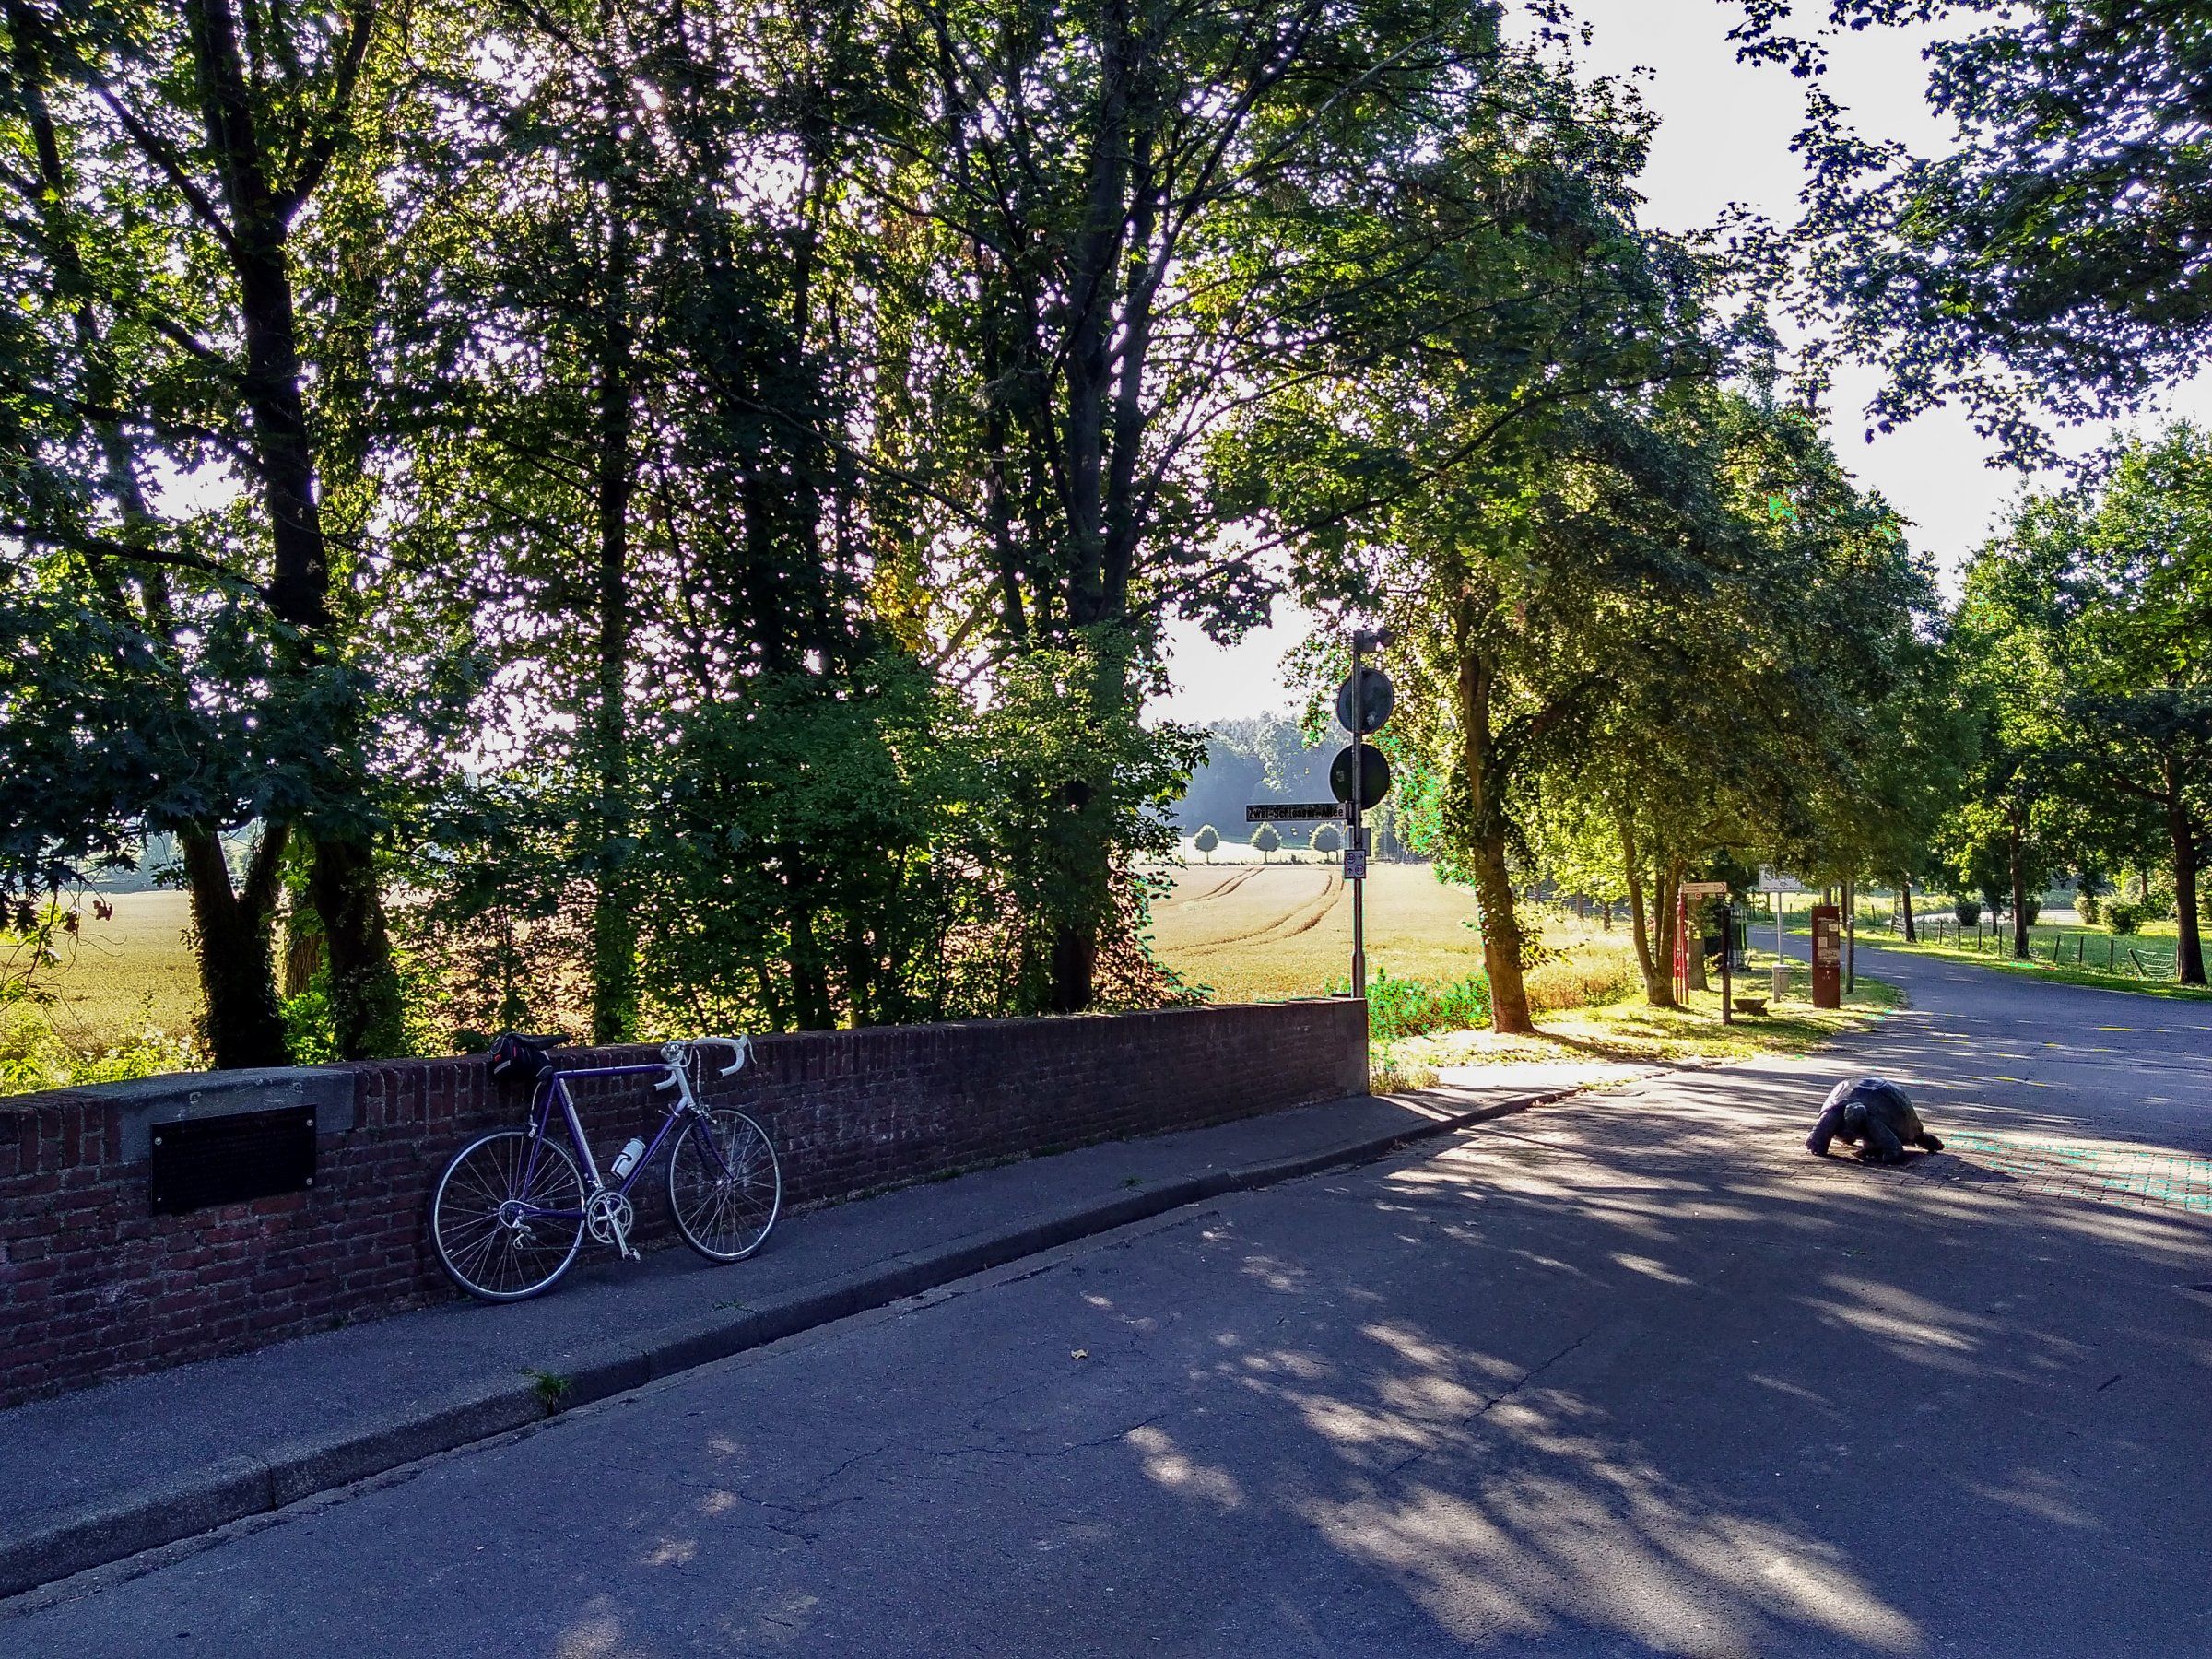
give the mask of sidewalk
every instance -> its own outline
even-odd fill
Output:
[[[759,1257],[724,1268],[709,1265],[677,1244],[629,1265],[591,1253],[544,1299],[506,1307],[453,1302],[0,1411],[0,1596],[5,1596],[409,1463],[1058,1245],[1202,1200],[1381,1156],[1395,1147],[1646,1068],[1535,1065],[1500,1067],[1420,1096],[1353,1099],[1147,1140],[1109,1143],[784,1218]],[[650,1237],[666,1228],[655,1206],[642,1217]]]

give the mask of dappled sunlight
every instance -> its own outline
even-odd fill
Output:
[[[698,1555],[699,1546],[695,1538],[662,1538],[641,1557],[641,1564],[653,1568],[688,1565]]]
[[[1142,1425],[1130,1430],[1125,1440],[1139,1452],[1147,1478],[1180,1495],[1198,1499],[1225,1513],[1242,1508],[1244,1499],[1236,1480],[1223,1469],[1198,1463],[1177,1449],[1168,1433],[1155,1426]]]
[[[603,1594],[592,1597],[582,1615],[561,1631],[551,1649],[553,1659],[626,1659],[627,1655],[642,1652],[628,1641],[623,1622],[613,1609],[612,1597]]]
[[[1391,1574],[1442,1631],[1465,1641],[1546,1635],[1596,1623],[1650,1645],[1709,1652],[1762,1649],[1807,1630],[1885,1653],[1916,1653],[1923,1643],[1912,1618],[1883,1601],[1836,1549],[1783,1523],[1681,1483],[1578,1389],[1550,1384],[1545,1371],[1582,1345],[1532,1362],[1450,1342],[1417,1322],[1395,1316],[1359,1324],[1376,1364],[1351,1374],[1297,1349],[1275,1347],[1241,1355],[1231,1368],[1245,1394],[1278,1406],[1330,1453],[1341,1474],[1276,1481],[1282,1500],[1347,1557]],[[1152,1425],[1128,1436],[1155,1484],[1218,1507],[1244,1501],[1253,1477],[1204,1465]],[[1682,1282],[1663,1263],[1624,1254],[1615,1265],[1665,1284]],[[1896,1317],[1936,1312],[1898,1301]]]
[[[1392,1573],[1445,1630],[1470,1641],[1512,1633],[1535,1637],[1580,1625],[1606,1624],[1650,1645],[1704,1652],[1771,1647],[1789,1626],[1810,1627],[1887,1653],[1913,1653],[1924,1645],[1914,1622],[1882,1601],[1833,1551],[1771,1524],[1712,1512],[1661,1486],[1617,1475],[1602,1497],[1577,1472],[1496,1474],[1458,1491],[1420,1480],[1395,1496],[1376,1492],[1306,1504],[1304,1513],[1338,1549]]]
[[[1971,1480],[1961,1481],[1963,1488],[1992,1502],[2012,1508],[2045,1523],[2085,1530],[2102,1528],[2103,1522],[2054,1491],[2057,1483],[2051,1477],[2036,1470],[2020,1470],[2011,1485],[2003,1487]]]
[[[1646,1257],[1617,1252],[1611,1258],[1615,1263],[1628,1269],[1672,1285],[1689,1287],[1697,1282],[1666,1268],[1664,1265]]]
[[[1307,1270],[1300,1265],[1261,1255],[1250,1255],[1245,1258],[1243,1267],[1245,1274],[1277,1291],[1290,1292],[1300,1289],[1307,1277]]]

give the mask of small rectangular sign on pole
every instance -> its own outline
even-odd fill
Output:
[[[1277,803],[1248,805],[1245,809],[1245,820],[1249,823],[1275,821],[1320,819],[1340,821],[1348,815],[1344,804],[1332,801],[1324,803]]]
[[[1679,889],[1681,896],[1687,901],[1693,902],[1724,896],[1729,888],[1725,881],[1682,881]]]
[[[1808,890],[1797,877],[1771,869],[1761,868],[1757,889],[1763,893],[1802,893]]]

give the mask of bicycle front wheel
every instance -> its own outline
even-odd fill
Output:
[[[452,1159],[434,1190],[430,1214],[431,1240],[441,1267],[461,1289],[486,1301],[516,1301],[542,1291],[557,1280],[575,1258],[582,1239],[583,1182],[570,1151],[551,1139],[538,1140],[533,1159],[531,1134],[511,1129],[487,1135],[464,1148]],[[566,1212],[558,1219],[542,1212]]]
[[[671,1153],[667,1171],[669,1208],[682,1236],[698,1253],[717,1263],[732,1263],[754,1253],[765,1240],[781,1209],[781,1170],[768,1135],[754,1120],[732,1108],[700,1109],[680,1133]]]

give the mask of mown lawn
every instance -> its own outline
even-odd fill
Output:
[[[1860,928],[1860,943],[1877,947],[1974,962],[2000,971],[2030,974],[2076,984],[2189,1000],[2212,999],[2212,992],[2201,987],[2184,987],[2175,982],[2178,931],[2174,922],[2147,923],[2139,935],[2114,936],[2104,929],[2072,924],[2038,922],[2030,928],[2033,961],[2022,961],[2009,956],[2013,937],[2008,926],[1993,939],[1985,922],[1979,939],[1968,929],[1957,940],[1923,938],[1911,944],[1884,929]]]

